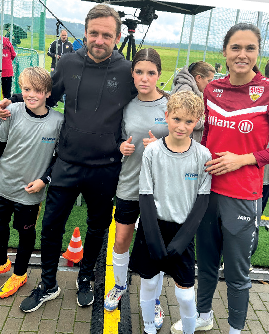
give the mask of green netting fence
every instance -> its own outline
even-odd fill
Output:
[[[40,66],[45,67],[45,19],[46,21],[45,7],[37,0],[3,0],[5,1],[0,1],[1,27],[0,35],[7,37],[11,42],[17,55],[13,62],[14,74],[12,88],[12,92],[16,93],[20,92],[18,81],[18,77],[24,68],[32,66]],[[42,2],[46,5],[46,0]]]

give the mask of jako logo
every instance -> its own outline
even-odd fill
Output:
[[[241,133],[248,133],[252,131],[253,129],[253,123],[251,121],[247,120],[243,120],[239,123],[238,128]]]
[[[42,142],[45,143],[55,143],[56,138],[54,137],[55,138],[46,137],[42,137]]]
[[[185,180],[197,180],[198,178],[198,174],[194,173],[186,173],[185,176]]]
[[[237,219],[243,220],[250,221],[250,217],[243,216],[239,215]]]

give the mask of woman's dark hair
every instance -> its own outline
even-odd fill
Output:
[[[203,78],[204,78],[208,77],[210,73],[208,72],[211,72],[215,74],[215,70],[213,66],[210,64],[203,61],[197,61],[199,62],[192,63],[188,68],[189,73],[195,78],[198,74],[199,75]]]
[[[133,73],[136,64],[141,61],[149,61],[156,65],[157,70],[159,75],[161,74],[161,69],[162,71],[161,64],[161,60],[160,56],[156,50],[152,48],[145,48],[147,49],[142,49],[137,52],[132,62],[132,66],[131,68]],[[161,94],[168,98],[169,98],[170,95],[157,87],[156,86],[157,91]]]
[[[265,77],[269,78],[269,61],[268,61],[265,67]]]
[[[223,51],[225,51],[231,37],[238,31],[244,31],[249,30],[253,32],[256,36],[258,40],[258,44],[259,48],[260,51],[261,43],[261,34],[259,28],[252,24],[248,23],[238,23],[231,27],[227,33],[226,34],[223,41]],[[256,64],[253,68],[253,71],[257,72],[260,70]],[[226,63],[227,70],[229,70],[229,69]]]

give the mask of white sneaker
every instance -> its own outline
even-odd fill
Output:
[[[163,325],[164,317],[164,313],[162,308],[160,304],[155,304],[155,318],[154,320],[156,329],[158,330],[161,329],[162,325]]]
[[[205,320],[200,317],[198,313],[197,316],[195,328],[195,331],[199,331],[204,330],[204,331],[211,330],[213,327],[213,312],[212,309],[210,312],[210,316],[208,320]],[[183,333],[182,326],[182,321],[180,320],[171,326],[171,333],[174,334],[181,334]]]
[[[124,287],[126,288],[122,288],[116,285],[115,285],[112,290],[111,289],[107,295],[106,295],[104,303],[104,308],[108,311],[114,311],[118,306],[120,300],[122,296],[126,291],[127,290],[127,286]]]

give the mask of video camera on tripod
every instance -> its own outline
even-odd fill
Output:
[[[151,6],[147,5],[147,6],[142,7],[137,20],[133,19],[125,19],[125,20],[121,22],[126,25],[128,29],[128,35],[125,37],[123,42],[118,52],[122,52],[128,41],[126,59],[130,60],[130,56],[132,52],[132,59],[133,59],[136,53],[136,47],[134,35],[136,29],[138,24],[141,24],[150,26],[153,20],[157,19],[158,17],[155,13],[155,9]],[[122,11],[118,11],[120,18],[125,17],[126,14]]]

